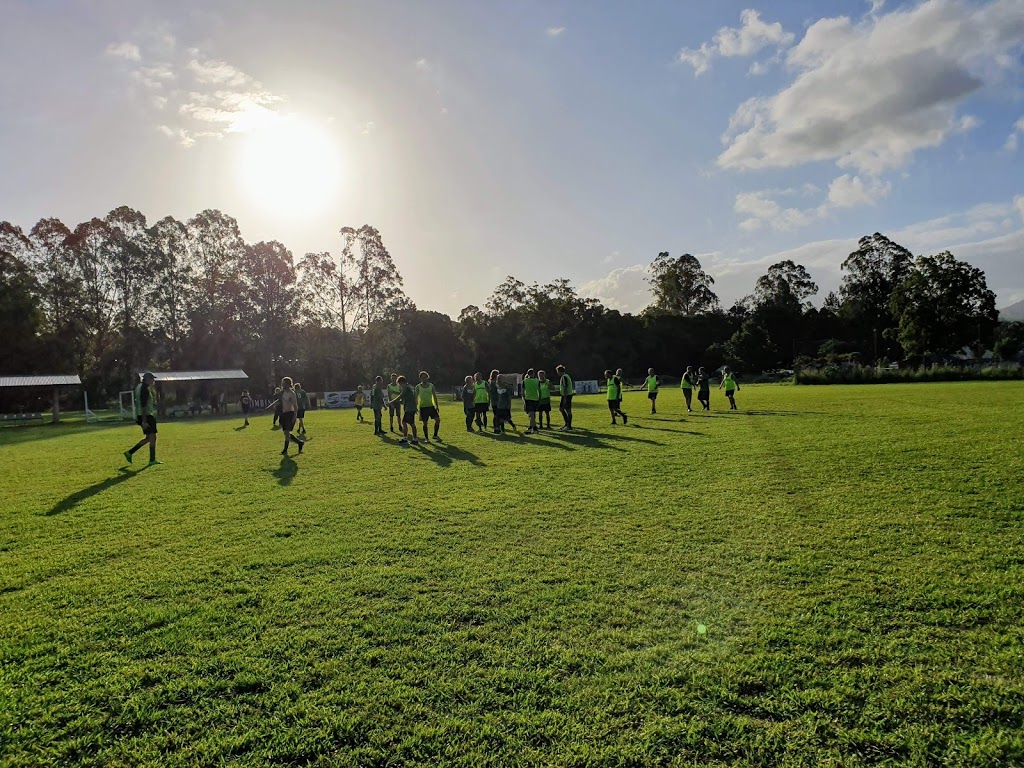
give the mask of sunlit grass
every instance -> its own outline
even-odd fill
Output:
[[[627,394],[628,427],[611,427],[599,398],[577,398],[579,433],[520,437],[465,433],[460,406],[445,407],[442,446],[403,449],[371,436],[372,422],[356,425],[354,412],[312,412],[306,455],[282,462],[280,436],[264,417],[240,431],[241,420],[188,420],[160,425],[160,467],[118,470],[138,430],[127,427],[12,428],[0,431],[0,763],[7,765],[623,765],[1007,765],[1024,763],[1024,444],[1024,383],[1009,382],[846,387],[745,386],[738,397],[742,412],[684,415],[678,391],[664,391],[654,418],[642,393]]]

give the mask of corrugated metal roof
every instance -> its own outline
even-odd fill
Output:
[[[81,381],[79,375],[32,375],[30,376],[0,376],[0,388],[11,387],[31,387],[60,386],[81,385]]]
[[[240,380],[249,378],[243,370],[218,370],[196,371],[164,372],[156,371],[152,372],[157,382],[175,382],[221,380]]]

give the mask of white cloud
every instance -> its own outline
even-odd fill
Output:
[[[824,198],[818,205],[803,208],[791,206],[785,207],[778,202],[777,198],[798,196],[802,198],[820,194],[820,190],[813,184],[805,184],[802,188],[774,189],[740,193],[735,197],[734,210],[743,217],[739,225],[740,229],[747,232],[754,232],[766,228],[776,231],[792,231],[809,225],[828,216],[839,209],[876,204],[880,200],[885,198],[891,190],[891,184],[873,178],[865,182],[861,177],[844,174],[831,182]]]
[[[695,76],[700,76],[709,70],[713,59],[720,57],[742,57],[754,55],[767,47],[787,47],[794,38],[793,34],[785,32],[780,22],[768,24],[761,20],[758,10],[748,9],[741,12],[741,24],[739,28],[721,27],[710,42],[702,43],[698,49],[683,48],[677,55],[678,61],[688,64],[693,67]]]
[[[626,268],[615,269],[605,277],[582,284],[579,290],[580,295],[586,298],[595,298],[608,308],[626,312],[636,313],[648,306],[652,300],[652,295],[646,279],[649,274],[649,267],[645,265],[637,265]]]
[[[1005,151],[1013,152],[1017,150],[1019,141],[1019,135],[1024,135],[1024,117],[1015,122],[1004,146]]]
[[[431,66],[426,58],[419,58],[414,64],[415,68],[420,71],[430,71]]]
[[[837,208],[843,208],[867,205],[873,205],[888,196],[891,190],[891,184],[887,182],[883,183],[877,180],[871,180],[866,183],[858,176],[845,174],[833,180],[829,186],[828,201],[831,206]]]
[[[105,52],[107,55],[136,62],[141,60],[141,53],[139,48],[136,44],[128,42],[112,43],[106,47]]]
[[[560,36],[566,31],[566,27],[561,26],[559,27],[550,27],[546,29],[545,34],[549,37],[555,38]]]
[[[167,55],[163,60],[144,61],[137,46],[125,43],[108,46],[107,52],[131,62],[130,77],[147,95],[147,101],[155,110],[176,115],[179,120],[169,123],[166,113],[161,118],[158,130],[187,148],[192,146],[200,139],[221,138],[227,134],[250,131],[263,122],[278,116],[275,105],[284,100],[282,96],[269,92],[254,78],[227,62],[206,57],[195,47],[178,53],[174,39],[166,36],[156,47]]]
[[[1010,202],[983,204],[933,220],[916,223],[885,234],[916,254],[932,254],[948,249],[958,258],[979,267],[985,272],[989,288],[997,293],[1002,307],[1024,296],[1024,272],[1021,268],[1021,255],[1024,251],[1024,194]],[[745,247],[730,255],[719,253],[698,254],[703,269],[715,279],[715,290],[725,308],[751,292],[758,277],[764,274],[769,266],[782,260],[791,260],[806,267],[819,286],[818,303],[830,292],[839,288],[842,275],[841,264],[857,247],[857,237],[808,242],[795,248],[750,258],[749,254],[758,252]],[[581,288],[581,295],[595,297],[608,307],[636,313],[648,305],[652,298],[643,278],[649,273],[647,265],[637,265],[626,269],[616,269],[605,277],[585,283]],[[1013,215],[1016,209],[1021,219],[1006,220],[1007,214]]]
[[[717,160],[721,167],[739,169],[787,167],[826,160],[874,176],[886,170],[901,167],[919,149],[940,146],[949,135],[975,127],[976,119],[957,115],[962,103],[986,84],[1004,76],[1024,38],[1024,3],[1019,0],[991,0],[982,4],[945,0],[927,0],[911,8],[868,17],[856,23],[845,17],[822,19],[809,26],[801,41],[787,53],[787,65],[794,74],[793,82],[773,96],[751,98],[738,107],[723,138],[726,147]]]

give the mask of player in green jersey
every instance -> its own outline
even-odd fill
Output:
[[[429,419],[434,419],[433,438],[439,442],[443,442],[438,433],[440,421],[439,412],[439,404],[435,387],[429,380],[429,374],[425,371],[420,371],[419,376],[420,382],[416,387],[417,402],[424,435],[424,442],[430,442],[427,424]]]
[[[719,387],[720,391],[724,387],[726,396],[730,403],[730,410],[738,410],[735,400],[735,395],[739,390],[739,386],[735,379],[734,375],[726,366],[723,370],[723,377]]]
[[[656,414],[656,402],[658,395],[659,380],[655,373],[653,368],[649,368],[646,383],[648,391],[648,398],[651,403],[651,414]]]
[[[390,432],[395,432],[394,423],[397,416],[401,425],[402,420],[401,407],[401,398],[402,388],[398,381],[399,375],[395,373],[391,373],[390,382],[387,387],[387,393],[390,427]]]
[[[624,424],[628,424],[628,416],[621,410],[622,390],[622,381],[621,376],[617,373],[613,374],[612,370],[606,370],[604,373],[607,384],[607,395],[608,405],[612,420],[612,425],[617,425],[616,416],[621,416]]]
[[[134,454],[145,445],[149,444],[149,465],[163,464],[156,459],[157,436],[158,432],[156,420],[158,402],[154,374],[147,371],[142,376],[142,380],[136,387],[134,393],[134,410],[137,424],[141,427],[144,437],[134,446],[123,454],[128,463],[132,463]]]
[[[534,434],[537,432],[536,423],[536,415],[539,407],[540,393],[539,379],[535,374],[534,369],[530,368],[526,372],[523,378],[523,391],[524,409],[528,416],[529,420],[529,425],[524,434]]]
[[[546,372],[542,370],[538,372],[540,396],[538,403],[538,429],[551,429],[550,415],[551,413],[551,382],[546,377]],[[546,416],[546,428],[544,423]]]

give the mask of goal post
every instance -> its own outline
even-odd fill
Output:
[[[128,391],[121,391],[119,394],[119,402],[120,416],[122,419],[135,420],[135,406],[134,391],[130,390]]]

